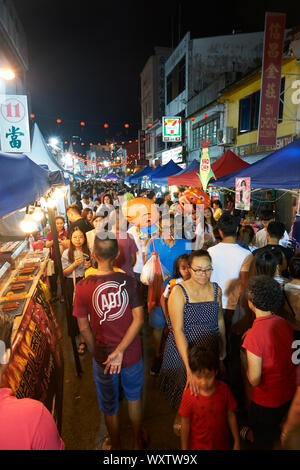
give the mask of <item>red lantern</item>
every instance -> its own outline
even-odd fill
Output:
[[[35,118],[35,114],[30,114],[30,118],[33,119]]]
[[[191,121],[195,121],[195,117],[191,117]]]
[[[62,122],[61,119],[57,119],[57,123],[60,124]]]
[[[124,126],[125,128],[129,128],[129,124],[125,124]]]
[[[84,127],[85,126],[85,122],[80,122],[80,126]]]
[[[207,114],[204,114],[204,115],[205,120],[208,116]]]
[[[108,128],[109,126],[106,122],[104,125],[104,128]]]

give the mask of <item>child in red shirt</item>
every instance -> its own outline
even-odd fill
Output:
[[[242,346],[246,350],[247,360],[247,378],[252,386],[251,407],[251,419],[254,436],[254,444],[257,449],[272,449],[274,442],[280,437],[280,424],[288,410],[296,388],[295,367],[292,362],[292,355],[293,329],[285,320],[271,312],[279,310],[283,299],[281,287],[274,279],[268,276],[254,276],[247,285],[246,294],[249,306],[256,316],[252,327],[247,333]]]
[[[228,386],[223,382],[215,378],[217,374],[219,366],[219,362],[218,355],[215,351],[211,351],[199,346],[192,346],[189,350],[189,366],[198,379],[200,388],[200,394],[193,396],[189,388],[184,391],[179,411],[181,418],[181,450],[230,450],[230,430],[234,440],[233,450],[239,450],[240,446],[239,431],[236,417],[234,411],[236,407],[236,402]]]

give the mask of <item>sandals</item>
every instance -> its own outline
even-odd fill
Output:
[[[110,437],[108,435],[104,437],[100,442],[100,450],[111,450],[112,448]]]
[[[87,350],[87,346],[85,342],[81,342],[80,344],[79,342],[78,349],[78,353],[79,355],[83,355],[85,354]]]
[[[253,432],[251,428],[249,426],[243,425],[240,429],[240,437],[245,441],[247,441],[253,443],[254,441]]]

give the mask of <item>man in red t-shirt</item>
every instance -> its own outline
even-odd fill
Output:
[[[8,331],[7,325],[2,323],[0,326],[0,450],[64,450],[64,443],[59,435],[55,422],[51,414],[42,402],[29,398],[25,398],[19,399],[13,395],[13,391],[9,388],[1,387],[2,377],[10,360],[10,347],[9,349],[11,331]]]
[[[141,393],[143,382],[143,369],[141,343],[139,333],[143,323],[143,308],[136,287],[135,280],[126,274],[113,271],[114,261],[118,253],[118,242],[113,234],[107,231],[105,239],[95,238],[93,255],[98,263],[98,272],[79,282],[76,287],[73,311],[73,315],[77,318],[80,331],[94,357],[93,362],[94,377],[100,408],[104,415],[113,450],[121,449],[118,418],[118,396],[120,379],[125,396],[128,401],[129,416],[133,425],[135,451],[142,448],[141,411]]]
[[[247,333],[242,346],[246,351],[248,367],[247,372],[248,379],[253,388],[251,399],[251,419],[253,427],[255,446],[259,449],[272,449],[274,442],[280,437],[280,423],[288,410],[296,389],[295,367],[292,362],[292,353],[293,331],[290,325],[282,318],[272,313],[279,310],[282,303],[283,296],[280,285],[272,278],[267,276],[256,276],[249,281],[246,291],[249,306],[256,316],[252,327]]]

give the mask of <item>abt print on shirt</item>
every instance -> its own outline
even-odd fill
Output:
[[[92,297],[92,301],[93,307],[96,313],[100,319],[100,325],[106,321],[112,322],[121,318],[124,314],[129,304],[129,298],[127,290],[125,289],[126,283],[126,279],[120,284],[119,282],[112,280],[108,281],[99,285],[95,290]]]

